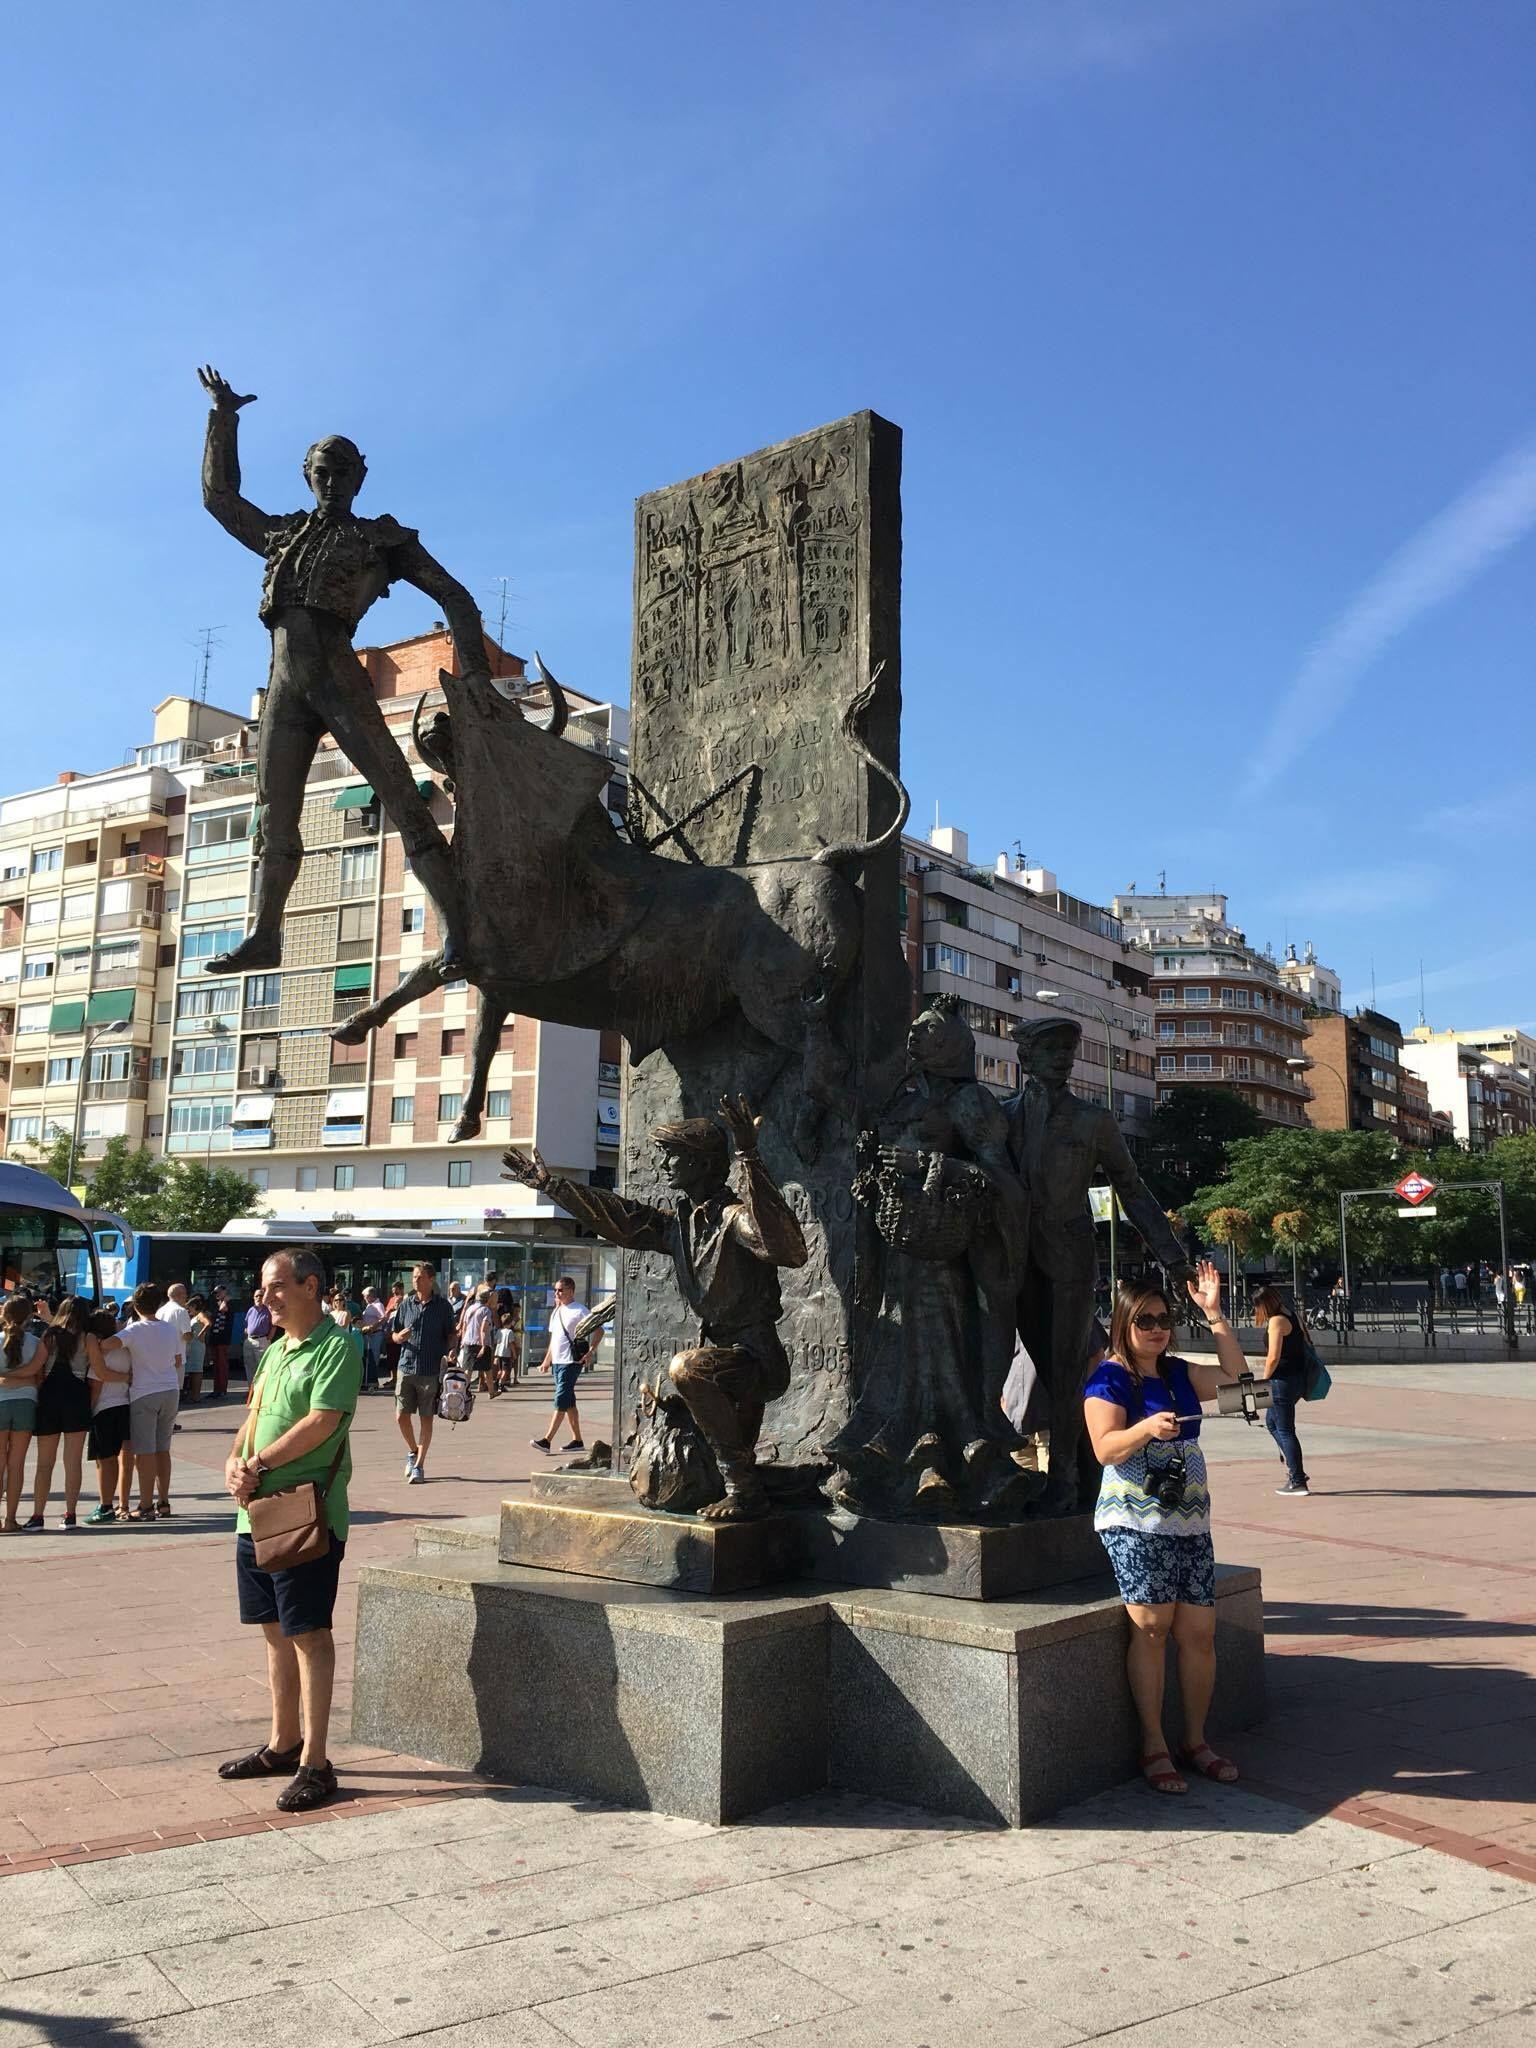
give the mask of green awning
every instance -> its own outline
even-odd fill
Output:
[[[55,1033],[75,1033],[84,1029],[86,1006],[84,1000],[58,1001],[52,1007],[49,1029]]]
[[[85,1018],[86,1023],[93,1026],[132,1020],[136,995],[134,989],[120,989],[95,993],[90,996]]]
[[[339,811],[369,808],[377,803],[376,793],[371,786],[365,784],[350,787],[342,791],[335,799],[334,808]]]
[[[372,968],[370,964],[342,966],[335,971],[334,990],[337,994],[368,992],[371,988]]]

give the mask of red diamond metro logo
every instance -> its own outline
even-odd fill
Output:
[[[1395,1192],[1405,1202],[1416,1207],[1424,1202],[1436,1191],[1436,1184],[1421,1174],[1414,1172],[1407,1175],[1396,1185]]]

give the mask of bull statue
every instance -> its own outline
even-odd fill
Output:
[[[801,1062],[797,1143],[808,1157],[822,1116],[852,1111],[843,1080],[849,1062],[828,1021],[833,999],[852,972],[860,950],[863,915],[859,878],[866,860],[901,834],[910,800],[896,773],[869,751],[862,726],[878,692],[881,669],[847,706],[840,725],[850,749],[895,792],[894,816],[876,836],[794,856],[719,868],[674,860],[620,835],[600,798],[612,770],[606,759],[561,738],[568,710],[557,681],[539,664],[552,708],[550,727],[540,727],[487,679],[443,677],[452,709],[415,731],[422,758],[450,779],[457,815],[451,852],[465,909],[463,953],[450,972],[439,958],[424,961],[389,993],[334,1029],[337,1041],[357,1045],[404,1007],[451,978],[467,978],[480,991],[471,1078],[450,1143],[473,1139],[481,1128],[490,1067],[506,1017],[514,1012],[576,1027],[617,1029],[635,1063],[739,1014],[781,1057]]]

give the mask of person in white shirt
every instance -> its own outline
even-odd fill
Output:
[[[460,1320],[458,1361],[465,1374],[477,1375],[478,1391],[493,1393],[493,1322],[490,1308],[491,1290],[483,1286],[469,1302]]]
[[[554,1410],[544,1435],[531,1441],[534,1447],[548,1452],[562,1417],[567,1417],[571,1438],[562,1448],[567,1451],[585,1449],[575,1395],[576,1380],[582,1366],[573,1349],[573,1337],[586,1311],[576,1299],[575,1280],[567,1274],[557,1280],[549,1325],[549,1344],[540,1369],[554,1372]]]
[[[371,1392],[378,1375],[378,1368],[383,1339],[383,1326],[387,1318],[387,1313],[377,1289],[368,1286],[364,1291],[364,1306],[354,1325],[363,1342],[364,1350],[364,1368],[361,1392]]]
[[[178,1363],[178,1407],[184,1397],[190,1344],[194,1326],[194,1319],[190,1309],[188,1288],[178,1281],[167,1288],[167,1300],[155,1318],[175,1329],[178,1335],[181,1354]]]
[[[131,1370],[129,1385],[130,1442],[138,1470],[140,1502],[130,1519],[147,1521],[170,1516],[171,1439],[180,1393],[184,1352],[181,1337],[175,1326],[157,1319],[167,1297],[158,1283],[146,1282],[136,1287],[132,1300],[135,1319],[101,1347],[107,1363],[120,1367],[119,1353],[127,1352]]]

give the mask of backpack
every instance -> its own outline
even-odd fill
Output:
[[[1320,1401],[1326,1398],[1332,1383],[1330,1374],[1315,1347],[1304,1323],[1293,1308],[1292,1321],[1302,1341],[1305,1365],[1305,1374],[1301,1398],[1308,1401]]]
[[[474,1404],[474,1389],[468,1374],[458,1365],[450,1365],[443,1369],[436,1411],[438,1417],[455,1425],[470,1418]]]

